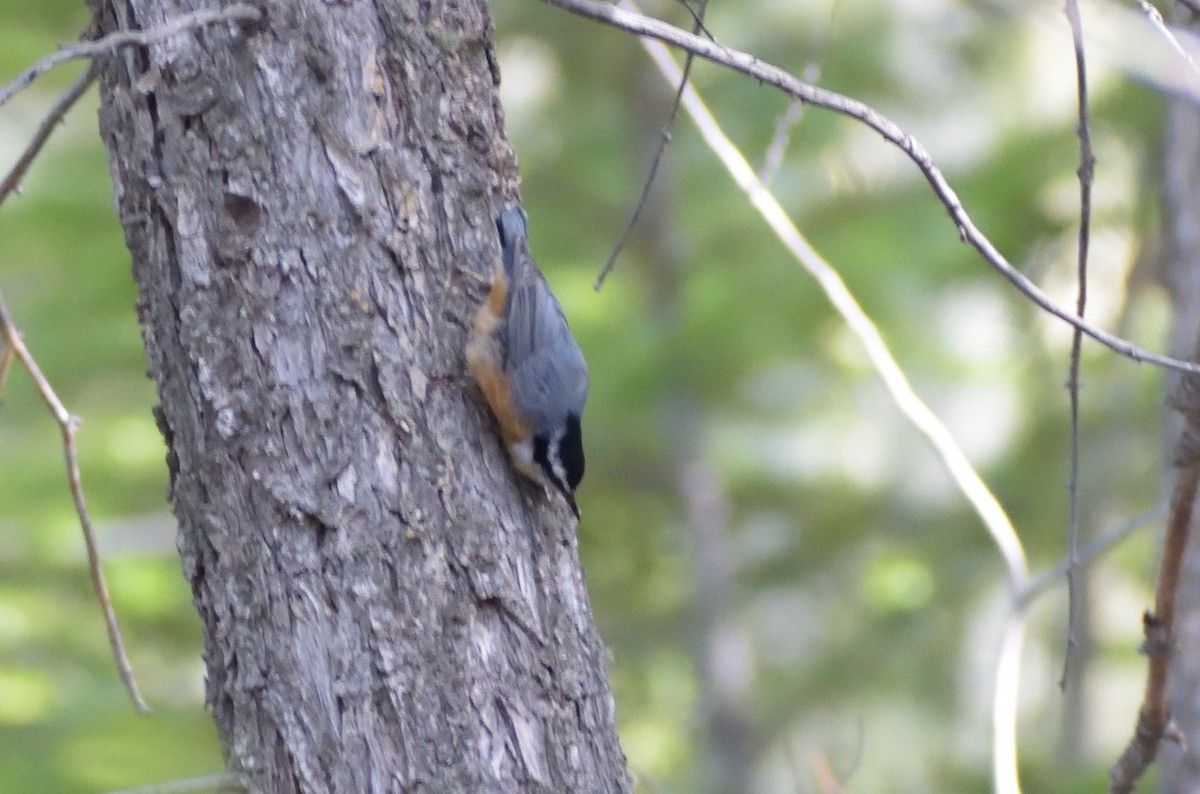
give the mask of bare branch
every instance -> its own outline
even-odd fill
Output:
[[[5,344],[0,352],[0,404],[2,404],[4,387],[8,372],[14,359],[14,349],[9,345]]]
[[[1132,794],[1145,771],[1155,759],[1159,744],[1167,735],[1169,724],[1169,711],[1166,701],[1166,693],[1169,664],[1174,646],[1175,603],[1184,554],[1192,525],[1195,498],[1200,487],[1200,461],[1194,458],[1194,450],[1186,463],[1181,465],[1173,494],[1160,571],[1156,591],[1154,612],[1145,614],[1143,624],[1145,638],[1142,648],[1149,661],[1146,687],[1134,734],[1125,750],[1110,771],[1109,794]]]
[[[1004,509],[976,471],[948,429],[916,393],[879,332],[835,270],[806,241],[768,188],[763,185],[739,150],[725,134],[690,84],[683,94],[684,107],[699,128],[704,139],[791,253],[820,285],[835,308],[859,340],[898,408],[932,445],[958,487],[986,527],[1006,563],[1009,583],[1014,597],[1025,590],[1028,580],[1028,567],[1021,541]],[[1020,654],[1025,632],[1024,611],[1014,607],[1009,617],[997,667],[993,714],[995,783],[1000,794],[1018,794],[1016,735],[1016,710]],[[643,38],[643,44],[668,81],[676,84],[681,73],[665,46]],[[632,7],[631,0],[622,0],[622,7]]]
[[[1092,325],[1056,304],[1048,295],[1004,258],[986,236],[975,226],[952,188],[924,146],[897,124],[858,100],[802,82],[790,74],[751,55],[716,44],[655,19],[592,0],[543,0],[547,3],[641,36],[653,38],[745,74],[779,89],[801,101],[851,117],[867,125],[906,154],[919,169],[955,223],[961,238],[968,243],[996,270],[1037,306],[1112,350],[1135,361],[1149,363],[1180,372],[1200,374],[1200,365],[1153,353]]]
[[[1019,538],[1003,508],[971,464],[947,428],[915,392],[875,325],[863,310],[833,267],[817,253],[794,225],[769,189],[762,185],[742,154],[723,132],[693,87],[689,85],[683,95],[684,107],[700,129],[702,135],[787,248],[820,285],[833,305],[862,344],[897,406],[932,445],[962,492],[988,529],[1006,561],[1010,583],[1018,592],[1028,580],[1028,568]],[[679,68],[664,47],[643,41],[658,66],[673,84],[679,79]],[[630,0],[622,0],[623,7],[631,5]]]
[[[1146,511],[1125,521],[1090,543],[1077,556],[1074,563],[1076,568],[1083,569],[1090,565],[1103,554],[1139,529],[1154,521],[1161,519],[1166,515],[1166,504],[1160,503]],[[1039,596],[1048,590],[1066,576],[1071,565],[1070,559],[1065,559],[1053,568],[1034,577],[1022,593],[1018,594],[1017,600],[1019,608],[1024,608]]]
[[[759,180],[765,185],[771,185],[781,166],[789,144],[793,130],[802,118],[805,105],[801,102],[793,99],[777,120],[772,140],[766,151],[763,164],[758,173]]]
[[[651,163],[638,200],[603,267],[595,280],[593,287],[598,291],[613,268],[620,253],[623,249],[629,234],[639,218],[645,205],[667,146],[671,139],[671,131],[679,110],[682,94],[688,82],[695,55],[689,52],[686,57],[681,79],[675,93],[669,116],[662,128],[660,140]],[[708,0],[700,0],[698,10],[691,7],[687,0],[680,0],[693,16],[693,33],[698,33],[704,30],[703,18],[706,11]]]
[[[763,163],[759,171],[759,179],[765,185],[771,185],[781,166],[789,144],[792,133],[804,115],[805,104],[793,97],[784,113],[778,118],[772,141],[765,154]],[[804,68],[802,79],[807,83],[815,85],[820,79],[823,62],[832,32],[837,7],[837,3],[831,3],[827,27],[811,60]]]
[[[1082,332],[1077,326],[1073,331],[1067,385],[1069,392],[1070,413],[1068,543],[1068,623],[1066,648],[1059,685],[1062,690],[1066,689],[1069,674],[1078,649],[1078,631],[1081,590],[1078,579],[1079,531],[1079,479],[1080,457],[1079,424],[1079,378],[1082,342]],[[1082,22],[1077,0],[1066,0],[1065,11],[1071,28],[1076,69],[1078,105],[1078,135],[1080,143],[1080,165],[1078,171],[1080,190],[1080,224],[1078,232],[1076,315],[1084,318],[1087,299],[1088,254],[1090,238],[1091,196],[1095,161],[1090,139],[1088,89]]]
[[[1176,54],[1183,58],[1192,71],[1200,74],[1200,68],[1189,52],[1182,44],[1166,24],[1159,10],[1146,0],[1136,0],[1138,6],[1154,28],[1166,39]]]
[[[84,496],[78,463],[75,439],[79,419],[69,413],[30,354],[14,324],[6,304],[0,293],[0,336],[5,342],[10,355],[15,357],[27,370],[43,400],[52,413],[60,428],[70,488],[81,524],[87,552],[89,567],[95,591],[103,611],[112,652],[123,682],[139,713],[148,714],[150,710],[140,695],[124,645],[121,633],[102,570],[92,524]]]
[[[1019,779],[1017,737],[1017,708],[1019,701],[1020,661],[1028,622],[1026,612],[1015,607],[1015,601],[1006,618],[996,662],[994,691],[992,705],[992,740],[993,785],[996,794],[1022,794]]]
[[[6,200],[11,192],[19,192],[21,184],[30,166],[67,112],[87,90],[96,78],[98,69],[93,60],[84,72],[59,99],[43,119],[34,136],[20,157],[0,184],[0,206]]]
[[[121,47],[134,45],[143,46],[195,28],[226,21],[254,22],[261,19],[262,13],[258,8],[247,4],[234,4],[221,9],[200,11],[180,16],[152,29],[141,31],[120,31],[94,41],[88,41],[66,46],[43,58],[22,72],[0,91],[0,106],[6,104],[13,96],[49,70],[67,61],[93,57]]]
[[[716,41],[704,23],[704,15],[706,11],[708,0],[698,0],[699,12],[694,8],[689,0],[677,0],[679,4],[683,6],[693,21],[693,33],[703,33],[706,38]]]

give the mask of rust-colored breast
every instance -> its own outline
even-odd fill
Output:
[[[499,424],[507,447],[528,438],[530,431],[521,420],[514,410],[509,379],[503,369],[502,363],[504,358],[496,332],[503,323],[503,314],[508,292],[508,286],[503,267],[497,262],[490,291],[486,299],[476,312],[470,337],[466,349],[466,355],[469,373],[479,386]]]

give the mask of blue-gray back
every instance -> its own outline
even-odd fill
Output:
[[[497,224],[501,239],[503,262],[509,282],[509,293],[505,327],[506,353],[505,370],[509,373],[515,407],[537,432],[561,426],[568,413],[582,414],[588,387],[586,364],[559,305],[533,260],[528,248],[525,215],[519,207],[511,206],[500,214]]]

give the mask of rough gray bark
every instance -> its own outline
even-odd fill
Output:
[[[204,625],[208,698],[231,768],[246,771],[258,790],[270,792],[620,792],[631,788],[616,734],[603,650],[591,617],[567,509],[516,480],[481,400],[464,378],[462,350],[468,320],[497,254],[493,212],[516,195],[515,161],[503,134],[490,20],[484,0],[392,0],[375,3],[266,0],[260,24],[215,26],[116,54],[103,67],[100,125],[111,157],[117,204],[132,256],[150,373],[158,383],[182,560]],[[202,5],[188,0],[89,0],[101,30],[149,28]]]

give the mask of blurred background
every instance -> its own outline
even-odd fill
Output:
[[[589,472],[581,488],[581,549],[595,613],[608,646],[622,740],[641,792],[829,792],[964,792],[990,791],[990,711],[994,659],[1008,596],[1001,559],[927,444],[899,415],[854,338],[740,194],[682,113],[645,213],[601,292],[591,286],[636,202],[672,96],[634,38],[540,3],[495,0],[494,11],[509,137],[519,156],[533,247],[590,361],[592,388],[585,425]],[[58,431],[23,371],[13,368],[0,407],[0,761],[4,792],[99,792],[220,771],[221,755],[202,698],[201,633],[174,549],[162,441],[153,423],[154,387],[145,375],[127,252],[115,215],[92,89],[0,212],[0,288],[33,353],[71,411],[85,419],[79,438],[83,477],[132,662],[155,715],[137,718],[115,674],[64,475]],[[944,419],[1012,516],[1038,573],[1061,562],[1067,546],[1067,328],[1036,312],[960,240],[914,166],[863,126],[821,110],[793,107],[777,90],[700,62],[692,79],[753,165],[761,167],[782,123],[790,141],[771,181],[786,209],[872,314],[919,392]],[[720,41],[875,106],[925,142],[980,227],[1003,253],[1065,306],[1072,305],[1078,201],[1075,77],[1069,30],[1062,13],[981,1],[746,0],[711,4],[707,27]],[[1088,572],[1082,662],[1065,696],[1057,688],[1065,645],[1065,587],[1052,588],[1034,604],[1021,678],[1020,742],[1023,780],[1028,791],[1097,791],[1133,727],[1146,668],[1137,651],[1157,558],[1159,528],[1151,522],[1106,555]],[[1152,80],[1130,77],[1118,47],[1091,60],[1095,184],[1090,319],[1154,351],[1166,348],[1170,304],[1155,277],[1164,96]],[[1165,416],[1162,373],[1085,344],[1083,360],[1081,514],[1085,540],[1128,521],[1163,500]],[[0,84],[83,29],[88,19],[79,0],[0,1]],[[0,110],[0,171],[7,171],[52,102],[84,67],[76,63],[53,71]],[[684,27],[690,20],[676,3],[646,8]]]

